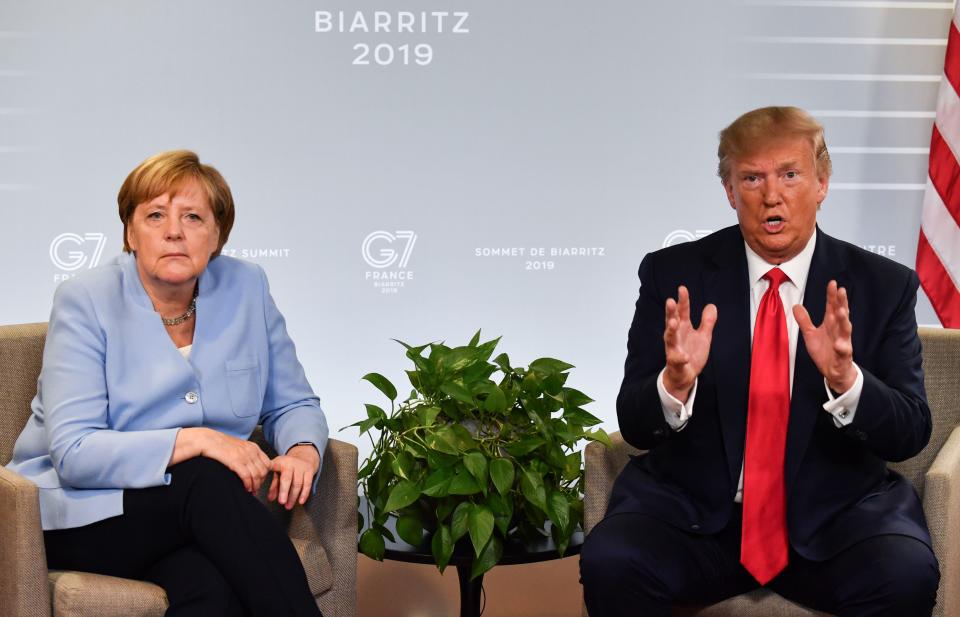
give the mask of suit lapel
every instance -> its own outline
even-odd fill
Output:
[[[751,350],[749,303],[750,290],[745,251],[742,237],[738,228],[712,256],[712,265],[703,271],[704,304],[712,302],[718,307],[718,319],[713,336],[710,365],[717,391],[717,409],[732,486],[737,486],[743,457]]]
[[[819,415],[825,413],[821,406],[827,399],[823,382],[823,378],[811,359],[806,349],[802,333],[798,333],[785,462],[785,479],[788,493],[792,485],[806,450]],[[823,321],[827,286],[830,280],[834,279],[851,291],[850,281],[845,279],[844,274],[846,267],[838,241],[821,232],[818,227],[816,244],[803,296],[803,304],[815,325],[819,326]]]

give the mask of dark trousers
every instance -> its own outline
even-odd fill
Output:
[[[47,531],[44,535],[49,568],[84,571],[154,582],[166,591],[169,603],[167,617],[207,617],[226,616],[273,617],[277,616],[322,617],[309,588],[302,565],[280,522],[254,496],[246,492],[239,478],[225,466],[211,459],[197,457],[171,467],[172,481],[168,486],[124,490],[124,514],[79,528]]]
[[[673,605],[713,603],[758,588],[758,584],[739,563],[741,518],[738,510],[725,530],[713,536],[691,534],[647,515],[627,513],[605,518],[591,531],[582,548],[580,568],[586,604],[591,617],[628,617],[669,616]],[[937,561],[929,547],[914,538],[887,534],[857,543],[827,561],[811,562],[790,549],[788,567],[766,586],[782,596],[804,606],[841,616],[888,616],[895,617],[930,616],[935,603],[939,577]]]

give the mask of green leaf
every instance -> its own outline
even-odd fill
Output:
[[[450,426],[444,426],[437,430],[426,435],[424,440],[427,446],[432,449],[450,454],[457,455],[460,451],[457,446],[457,438]]]
[[[408,506],[415,502],[419,498],[421,491],[417,484],[408,480],[400,480],[391,491],[386,504],[383,509],[388,512],[392,512]]]
[[[476,333],[473,336],[468,344],[469,347],[475,347],[478,345],[480,338],[481,332],[482,331],[478,329]]]
[[[438,527],[431,542],[432,553],[436,564],[441,573],[448,564],[453,552],[454,544],[448,526],[440,524]]]
[[[436,521],[441,522],[449,516],[457,504],[453,498],[446,497],[439,499],[435,512],[436,514]]]
[[[432,470],[434,470],[446,467],[451,467],[460,461],[460,457],[457,455],[453,455],[433,450],[429,450],[427,454],[427,459],[428,467]]]
[[[570,511],[568,502],[566,496],[561,492],[555,491],[550,493],[547,503],[547,513],[551,521],[563,531],[568,529],[570,521]]]
[[[551,527],[551,535],[557,548],[558,554],[562,557],[565,553],[569,545],[570,537],[572,536],[573,530],[572,529],[566,530],[561,529],[555,526]]]
[[[468,495],[475,494],[481,491],[481,487],[473,476],[462,465],[458,465],[455,475],[450,485],[449,492],[452,495]]]
[[[423,489],[423,494],[433,497],[444,497],[449,494],[449,490],[454,474],[453,469],[449,467],[445,467],[437,470],[430,474],[424,482]]]
[[[482,552],[473,563],[471,571],[471,579],[474,579],[488,571],[501,559],[503,551],[503,546],[501,541],[497,536],[492,536],[490,540],[484,548]]]
[[[599,442],[610,448],[614,447],[607,433],[602,429],[597,429],[591,432],[588,431],[584,433],[584,436],[590,440]]]
[[[528,437],[506,445],[505,448],[513,457],[523,457],[542,445],[547,442],[541,437]]]
[[[565,467],[567,462],[565,454],[559,444],[554,443],[547,449],[546,462],[555,469],[562,471]]]
[[[413,457],[421,459],[425,459],[428,455],[428,451],[424,447],[417,443],[411,441],[407,441],[404,446],[404,451],[410,453]]]
[[[515,476],[515,472],[513,464],[509,459],[503,458],[496,458],[489,462],[489,473],[492,481],[498,492],[505,495],[512,487]]]
[[[477,354],[476,349],[469,347],[457,347],[442,357],[441,364],[442,368],[448,373],[454,374],[458,373],[475,362]]]
[[[566,456],[566,460],[562,474],[564,480],[573,480],[579,476],[581,468],[581,452],[574,452]]]
[[[465,466],[470,473],[476,480],[479,486],[483,487],[487,484],[488,472],[488,462],[486,456],[480,452],[470,452],[463,457],[463,461]]]
[[[506,397],[502,390],[498,387],[492,384],[487,393],[487,396],[483,404],[485,410],[495,413],[501,413],[506,409],[507,405]]]
[[[364,464],[358,472],[358,480],[361,480],[366,477],[372,473],[376,466],[376,461],[372,458],[368,458]]]
[[[592,426],[601,423],[600,419],[586,411],[580,408],[566,408],[563,414],[563,418],[570,422],[583,426]]]
[[[565,362],[551,358],[539,358],[530,363],[529,368],[531,371],[535,371],[539,373],[546,374],[558,373],[566,371],[574,367],[574,366]]]
[[[473,545],[476,556],[479,557],[482,550],[488,542],[492,534],[494,527],[494,515],[490,508],[484,505],[473,505],[470,510],[468,516],[468,528],[471,541]]]
[[[392,401],[396,400],[397,390],[389,380],[383,376],[377,373],[369,373],[361,379],[367,380],[369,382],[382,392],[386,397]]]
[[[552,429],[547,423],[547,419],[549,419],[549,414],[546,412],[542,412],[537,408],[540,406],[530,403],[527,405],[528,409],[528,415],[533,424],[546,439],[550,439],[553,435]]]
[[[521,490],[525,498],[531,503],[546,513],[546,492],[542,476],[537,472],[527,469],[521,469]]]
[[[477,347],[477,358],[486,363],[501,339],[501,337],[497,337]]]
[[[369,557],[378,561],[382,561],[385,553],[385,543],[383,538],[380,533],[373,529],[369,529],[361,535],[359,543],[359,548],[361,552]]]
[[[582,392],[573,388],[563,388],[563,403],[565,408],[577,408],[595,401],[594,400]]]
[[[359,427],[359,434],[362,435],[368,431],[375,426],[378,420],[377,418],[368,418],[362,421],[357,424]]]
[[[456,542],[468,532],[468,526],[469,514],[473,506],[471,502],[466,501],[459,504],[455,509],[451,518],[450,528],[453,541]]]
[[[551,373],[544,378],[543,383],[545,392],[552,397],[559,396],[562,390],[565,379],[566,376],[560,373]],[[557,401],[556,408],[560,408],[560,403]]]
[[[421,426],[429,427],[434,424],[435,421],[440,412],[439,408],[435,406],[421,406],[416,408],[416,414]]]
[[[423,527],[419,517],[408,515],[400,516],[396,526],[397,534],[407,543],[415,547],[419,547],[423,540]]]
[[[476,449],[478,446],[470,431],[461,424],[455,424],[450,426],[450,429],[454,436],[455,440],[454,442],[460,451],[466,451]]]
[[[505,353],[501,353],[493,359],[493,363],[497,365],[506,375],[512,372],[508,355]]]
[[[395,456],[391,462],[391,467],[395,476],[408,480],[414,479],[411,477],[414,466],[414,461],[412,456],[406,451],[402,451],[397,455]]]
[[[387,420],[388,416],[384,410],[378,406],[370,404],[364,404],[367,412],[368,419],[383,420]]]
[[[495,517],[495,526],[505,538],[510,529],[512,522],[514,508],[512,499],[508,496],[503,496],[493,492],[488,498],[486,503],[493,513]]]
[[[469,391],[463,386],[455,382],[448,382],[440,385],[440,390],[449,396],[457,400],[472,406],[476,403]]]

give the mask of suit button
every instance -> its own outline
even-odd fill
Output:
[[[195,392],[191,391],[186,393],[184,397],[185,401],[189,404],[195,404],[199,399],[199,395]]]
[[[856,433],[857,438],[861,440],[861,441],[865,441],[867,438],[867,434],[861,430],[858,430]]]
[[[655,437],[659,437],[663,435],[663,430],[661,429],[656,429],[652,432]]]
[[[691,530],[696,531],[700,530],[700,525],[698,524],[692,524],[691,526]]]

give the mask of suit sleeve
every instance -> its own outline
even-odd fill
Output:
[[[45,344],[43,364],[39,385],[39,395],[50,456],[62,483],[77,488],[101,489],[112,488],[141,488],[169,484],[170,478],[166,471],[179,428],[128,432],[113,430],[109,415],[109,390],[105,370],[106,339],[87,291],[82,285],[69,281],[59,287],[55,296]]]
[[[861,442],[877,456],[888,461],[903,461],[915,455],[928,443],[932,429],[931,413],[927,404],[922,366],[922,351],[917,329],[915,310],[919,280],[914,272],[910,271],[895,310],[884,328],[875,332],[858,332],[854,323],[854,336],[876,337],[876,354],[870,359],[853,358],[860,366],[865,380],[853,422],[845,429],[848,435]]]
[[[621,434],[628,443],[639,449],[650,449],[670,438],[674,433],[665,418],[657,385],[658,376],[666,363],[663,338],[664,328],[664,306],[667,296],[661,291],[656,279],[655,256],[649,253],[643,260],[639,268],[640,288],[634,316],[629,332],[623,382],[617,400],[617,414]]]
[[[267,378],[261,420],[265,436],[279,454],[284,454],[298,442],[311,442],[321,455],[321,465],[328,438],[328,426],[318,398],[307,381],[304,370],[297,357],[295,346],[287,332],[284,319],[271,296],[265,273],[259,268],[262,285],[264,312],[269,345]],[[319,469],[314,478],[314,491],[319,477]]]

